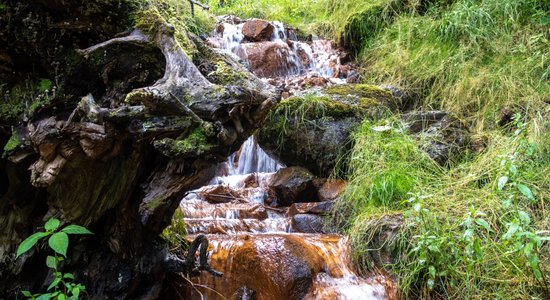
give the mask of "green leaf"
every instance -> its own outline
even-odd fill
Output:
[[[532,222],[531,221],[530,217],[528,213],[524,211],[518,211],[519,217],[522,223],[526,225],[528,225]]]
[[[533,195],[531,190],[527,186],[522,184],[518,184],[517,186],[519,191],[527,198],[530,200],[534,201],[535,199]]]
[[[437,245],[429,245],[428,248],[431,252],[440,252],[440,251]]]
[[[57,286],[61,281],[61,278],[58,278],[54,279],[50,285],[49,285],[47,289],[48,291],[53,288]]]
[[[488,231],[492,231],[491,230],[489,223],[485,220],[481,218],[479,218],[475,220],[476,224],[480,225],[481,226]]]
[[[73,299],[78,299],[80,292],[80,288],[77,286],[73,288],[72,291],[72,296],[75,298]]]
[[[16,258],[26,252],[31,248],[42,238],[48,235],[47,233],[43,232],[38,232],[33,234],[24,240],[19,246],[17,250]]]
[[[67,233],[68,234],[93,234],[93,233],[84,227],[77,225],[69,225],[64,228],[60,231]]]
[[[509,178],[506,176],[501,176],[498,180],[497,187],[498,185],[498,190],[503,190],[503,189],[508,181]]]
[[[63,275],[64,280],[65,279],[67,278],[75,280],[74,279],[74,275],[70,273],[67,273]]]
[[[436,270],[434,266],[429,266],[429,273],[431,277],[431,278],[435,278],[436,274]]]
[[[476,259],[480,260],[481,258],[482,260],[482,253],[480,241],[481,240],[477,239],[474,242],[474,251]]]
[[[51,249],[60,254],[66,257],[66,254],[68,246],[69,241],[68,236],[66,233],[62,232],[58,232],[54,234],[48,239],[48,243]]]
[[[22,291],[23,295],[26,297],[27,297],[31,298],[32,296],[31,292],[24,290],[26,291]]]
[[[57,299],[60,300],[67,300],[68,299],[66,295],[62,294],[60,294]]]
[[[43,294],[36,298],[36,300],[47,300],[51,299],[52,295],[53,294],[48,293],[47,294]]]
[[[526,257],[530,257],[533,249],[534,245],[533,243],[528,243],[524,248],[524,253]]]
[[[57,259],[55,257],[51,256],[47,256],[46,263],[46,264],[49,268],[56,269],[57,267]]]
[[[51,232],[55,230],[59,227],[60,223],[59,219],[51,218],[46,223],[44,227],[46,230]]]

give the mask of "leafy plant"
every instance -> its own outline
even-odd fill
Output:
[[[66,254],[69,246],[69,235],[88,234],[94,234],[86,228],[78,225],[68,225],[60,229],[61,222],[57,219],[51,218],[44,225],[44,231],[36,232],[24,240],[18,247],[16,257],[17,258],[27,252],[39,242],[47,240],[48,247],[54,252],[53,255],[48,255],[46,259],[46,265],[53,271],[54,279],[47,288],[48,293],[40,294],[41,293],[33,294],[29,291],[22,291],[23,295],[29,299],[45,300],[50,299],[62,300],[69,299],[78,299],[81,292],[85,290],[85,286],[79,283],[73,282],[75,276],[71,273],[64,273],[60,271],[59,264],[66,258]]]

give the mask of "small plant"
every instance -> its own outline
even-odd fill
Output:
[[[46,265],[53,270],[54,279],[47,288],[48,293],[42,294],[33,294],[29,291],[22,291],[23,295],[29,299],[45,300],[50,299],[62,300],[69,299],[78,299],[81,291],[85,290],[85,286],[79,283],[73,282],[75,276],[71,273],[62,273],[59,268],[59,263],[64,260],[69,244],[69,239],[68,235],[75,234],[94,234],[87,229],[78,225],[68,225],[59,229],[61,223],[58,219],[52,218],[45,223],[44,227],[45,231],[36,232],[24,240],[18,247],[16,257],[17,258],[28,251],[40,241],[47,241],[49,248],[54,251],[53,255],[48,255],[46,261]]]

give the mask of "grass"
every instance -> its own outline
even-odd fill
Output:
[[[400,291],[405,298],[520,299],[543,299],[548,288],[550,267],[548,242],[543,241],[550,239],[550,219],[545,211],[550,183],[543,174],[550,171],[548,126],[540,116],[526,124],[520,122],[521,130],[498,130],[489,133],[487,147],[482,154],[472,154],[449,169],[442,169],[435,165],[395,123],[390,123],[393,129],[382,131],[373,130],[389,123],[375,124],[366,121],[357,130],[348,173],[349,183],[342,201],[337,204],[335,220],[344,231],[350,235],[354,249],[354,257],[359,267],[365,271],[373,269],[372,258],[385,246],[394,258],[393,262],[384,266],[397,275]],[[402,221],[399,232],[386,240],[379,240],[387,220],[397,215]],[[504,175],[509,179],[502,185]]]

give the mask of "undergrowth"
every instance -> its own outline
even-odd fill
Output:
[[[394,260],[384,266],[397,275],[400,292],[407,298],[516,299],[543,299],[548,292],[550,264],[549,258],[550,220],[545,210],[550,184],[545,175],[550,169],[548,128],[541,115],[526,124],[517,114],[511,128],[491,132],[487,147],[482,154],[474,154],[448,169],[443,169],[435,165],[399,127],[399,123],[386,121],[381,124],[363,123],[355,133],[355,146],[351,155],[348,187],[342,201],[337,203],[335,221],[350,236],[354,249],[354,258],[362,269],[373,269],[364,259],[380,249],[380,245],[374,245],[372,239],[380,230],[378,221],[383,216],[398,216],[401,221],[399,233],[385,243],[391,244]]]

